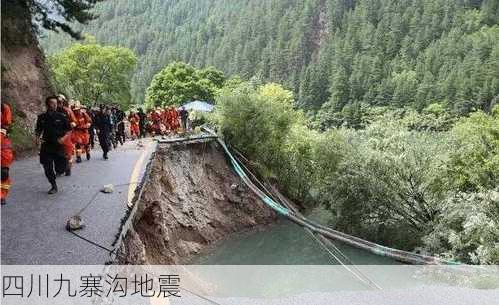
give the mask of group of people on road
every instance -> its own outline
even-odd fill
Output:
[[[102,150],[103,159],[108,160],[109,151],[126,141],[126,128],[125,123],[129,122],[129,133],[132,139],[136,139],[151,135],[165,135],[188,129],[188,112],[183,106],[178,110],[173,107],[162,108],[158,107],[146,113],[140,108],[136,111],[131,109],[128,115],[116,105],[101,105],[97,108],[87,108],[78,101],[69,100],[63,94],[47,97],[45,101],[46,111],[38,116],[36,123],[35,134],[36,145],[40,147],[39,158],[51,187],[47,194],[54,194],[58,192],[56,180],[59,176],[71,176],[74,159],[77,163],[81,163],[84,154],[87,161],[91,159],[91,151],[94,147],[96,135]],[[12,125],[12,115],[10,106],[2,101],[1,116],[1,199],[2,205],[6,204],[6,200],[11,184],[9,170],[14,158],[12,143],[8,135],[10,129]]]
[[[37,146],[41,143],[39,157],[46,176],[51,186],[47,194],[54,194],[58,192],[56,178],[63,175],[71,176],[74,158],[78,164],[82,162],[82,155],[85,154],[86,160],[91,160],[91,150],[95,145],[95,136],[96,134],[103,153],[103,159],[107,160],[109,151],[119,143],[123,145],[126,139],[124,125],[125,113],[115,106],[100,105],[98,109],[88,109],[78,101],[71,101],[61,94],[57,96],[50,96],[45,100],[46,111],[38,116],[35,131]]]
[[[177,133],[180,129],[184,130],[188,130],[188,118],[189,114],[187,110],[183,107],[178,110],[173,107],[167,107],[163,108],[157,107],[151,110],[147,115],[147,123],[144,125],[147,132],[153,135],[166,135],[170,133]]]

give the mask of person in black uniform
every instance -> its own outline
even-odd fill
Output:
[[[94,149],[95,143],[95,122],[94,124],[95,118],[95,113],[94,109],[89,109],[89,111],[87,112],[90,117],[92,121],[91,125],[89,129],[89,142],[91,149]]]
[[[138,115],[140,119],[139,123],[139,127],[140,131],[139,137],[144,138],[146,135],[146,128],[147,116],[141,107],[138,110]]]
[[[119,142],[122,146],[126,140],[125,127],[125,122],[124,122],[126,114],[120,109],[116,107],[115,106],[115,110],[116,130],[116,136],[117,142]]]
[[[37,143],[42,137],[42,142],[40,150],[40,162],[43,166],[45,174],[52,188],[48,191],[48,194],[54,194],[58,192],[58,188],[56,182],[56,176],[61,175],[66,171],[67,163],[63,144],[66,137],[70,136],[69,132],[71,128],[69,121],[66,115],[57,111],[57,102],[58,100],[56,96],[50,96],[45,101],[47,111],[39,115],[37,119],[35,132]]]
[[[181,119],[182,127],[184,131],[187,131],[188,126],[188,122],[189,112],[182,106],[180,110],[179,109],[179,114]]]
[[[103,157],[106,161],[108,158],[108,153],[110,149],[111,143],[111,135],[113,126],[112,119],[110,115],[107,107],[101,104],[99,112],[96,115],[95,128],[96,128],[100,145],[103,151]]]

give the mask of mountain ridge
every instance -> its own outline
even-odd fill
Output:
[[[135,102],[141,102],[153,76],[171,61],[181,60],[199,67],[213,66],[224,71],[228,76],[238,75],[245,79],[255,78],[263,82],[277,82],[294,91],[300,107],[309,111],[338,112],[346,106],[361,103],[372,105],[410,106],[421,109],[432,103],[439,102],[458,112],[466,113],[472,109],[490,109],[492,101],[499,92],[499,65],[495,59],[499,54],[499,4],[492,0],[408,0],[404,1],[386,0],[273,0],[231,1],[227,0],[145,1],[118,0],[104,2],[95,8],[100,17],[82,28],[84,32],[95,36],[98,42],[129,47],[139,54],[139,64],[132,81],[132,95]],[[42,43],[49,54],[69,44],[68,38],[61,40],[58,34],[49,33]]]

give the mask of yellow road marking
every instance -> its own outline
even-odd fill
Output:
[[[137,189],[138,185],[138,180],[146,157],[150,148],[152,142],[148,142],[144,150],[141,154],[139,158],[136,162],[130,178],[130,183],[128,191],[128,206],[131,207],[133,198],[135,194],[135,190]],[[150,298],[150,305],[170,305],[169,299],[164,298]]]
[[[128,192],[128,196],[127,203],[130,208],[132,205],[132,201],[134,197],[135,191],[138,187],[140,174],[142,169],[145,158],[148,153],[151,142],[149,142],[145,147],[139,158],[136,162],[133,169],[129,183],[130,181]]]

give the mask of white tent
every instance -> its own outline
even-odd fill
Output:
[[[206,102],[197,100],[195,101],[189,102],[185,104],[178,108],[184,107],[187,110],[191,110],[203,112],[209,112],[213,111],[214,107],[214,105],[212,105]]]

